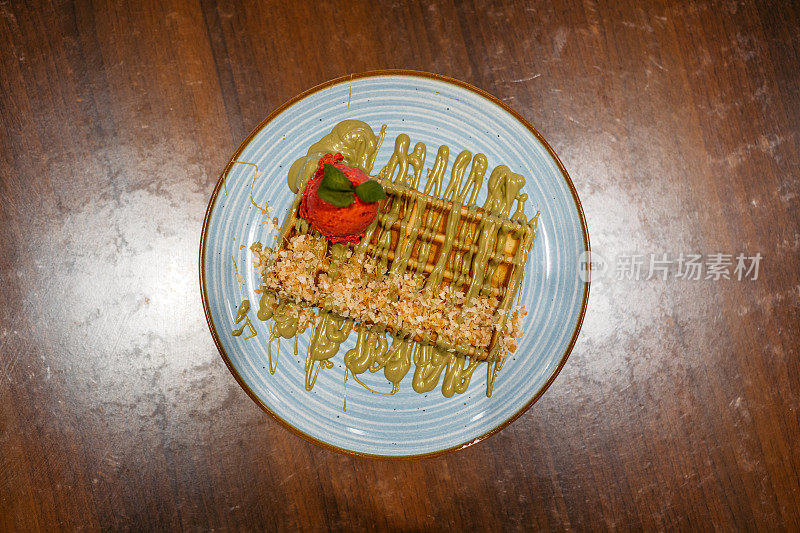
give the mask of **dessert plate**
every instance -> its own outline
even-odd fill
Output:
[[[336,78],[298,95],[273,112],[250,133],[230,160],[258,164],[260,176],[251,165],[229,164],[216,185],[205,216],[200,247],[200,281],[205,314],[216,345],[234,377],[256,403],[289,429],[320,445],[350,454],[390,458],[403,458],[433,455],[469,446],[501,430],[528,409],[545,391],[563,366],[577,338],[587,304],[589,285],[579,274],[580,260],[589,249],[588,235],[580,201],[566,170],[541,135],[522,117],[493,96],[468,84],[438,75],[411,71],[377,71]],[[311,392],[305,389],[305,356],[313,327],[299,336],[296,356],[294,339],[273,340],[271,350],[274,375],[269,365],[269,323],[256,319],[260,278],[252,267],[251,244],[257,241],[273,247],[277,233],[269,222],[275,216],[282,222],[294,198],[285,181],[290,165],[337,123],[350,117],[367,122],[376,133],[386,123],[386,138],[376,158],[373,174],[388,162],[396,135],[404,133],[427,146],[429,168],[441,143],[450,147],[451,162],[462,149],[486,154],[490,170],[501,163],[528,178],[524,190],[530,197],[525,211],[529,217],[541,210],[536,238],[529,256],[519,300],[528,309],[518,350],[509,356],[496,378],[491,398],[486,396],[486,364],[477,369],[466,392],[446,398],[438,387],[425,394],[412,390],[413,364],[395,395],[374,394],[351,379],[345,383],[344,353],[355,345],[355,333],[343,343],[330,368],[322,368]],[[231,334],[245,323],[235,321],[243,298],[253,303],[249,318],[257,334],[253,337],[247,327],[239,337]],[[386,393],[391,387],[380,372],[360,376],[370,388]],[[267,201],[271,209],[268,216],[260,209]],[[479,206],[487,195],[483,187]]]

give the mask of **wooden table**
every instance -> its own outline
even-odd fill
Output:
[[[167,1],[153,2],[42,2],[36,7],[0,1],[0,529],[371,529],[414,530],[799,528],[800,512],[800,10],[794,2],[593,2],[337,3],[294,5]],[[420,69],[462,79],[496,95],[534,123],[561,156],[583,200],[593,247],[609,269],[594,280],[583,330],[565,369],[542,399],[505,431],[464,451],[422,461],[386,462],[354,458],[319,448],[287,431],[260,410],[236,383],[216,351],[201,309],[197,259],[202,217],[219,173],[240,141],[269,112],[303,89],[347,73],[386,68]],[[687,279],[690,254],[700,254],[701,280]],[[759,272],[736,269],[739,254],[750,267],[760,253]]]

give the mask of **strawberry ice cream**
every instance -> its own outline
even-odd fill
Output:
[[[321,158],[316,172],[310,179],[303,193],[299,211],[299,215],[310,222],[311,226],[320,232],[325,238],[335,243],[352,243],[357,242],[364,236],[364,232],[376,217],[380,206],[380,201],[368,203],[363,201],[357,194],[353,195],[354,201],[346,207],[338,207],[320,198],[318,191],[324,176],[324,167],[326,163],[331,164],[343,172],[354,188],[371,179],[359,168],[341,164],[343,157],[340,153],[332,154],[328,153]]]

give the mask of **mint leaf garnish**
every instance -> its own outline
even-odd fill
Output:
[[[350,206],[355,201],[353,192],[332,190],[320,186],[317,192],[320,199],[336,207],[341,208]]]
[[[364,203],[372,203],[386,198],[385,192],[380,184],[376,181],[370,180],[354,187],[343,171],[337,168],[333,164],[327,163],[324,166],[324,174],[317,191],[319,196],[323,201],[340,208],[349,206],[355,201],[354,192]]]
[[[324,166],[324,175],[322,180],[320,183],[320,188],[324,188],[333,191],[339,191],[352,192],[354,189],[352,184],[343,171],[337,168],[333,165],[327,162]]]
[[[368,180],[355,187],[355,192],[362,201],[366,203],[371,203],[386,199],[386,194],[382,186],[376,180]]]

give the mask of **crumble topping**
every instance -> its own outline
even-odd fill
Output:
[[[440,340],[455,346],[465,344],[488,349],[495,331],[500,349],[513,352],[517,349],[517,339],[521,334],[520,323],[527,313],[524,307],[515,308],[506,319],[496,310],[501,302],[494,296],[476,296],[467,300],[463,291],[444,287],[437,292],[424,289],[424,277],[407,271],[400,273],[381,269],[376,259],[342,248],[340,253],[327,255],[328,243],[321,236],[303,234],[292,237],[278,252],[267,248],[254,250],[254,267],[262,274],[264,281],[263,288],[275,292],[280,300],[294,302],[304,309],[304,316],[311,312],[311,307],[323,307],[334,311],[341,316],[391,329],[410,333],[419,339]]]

